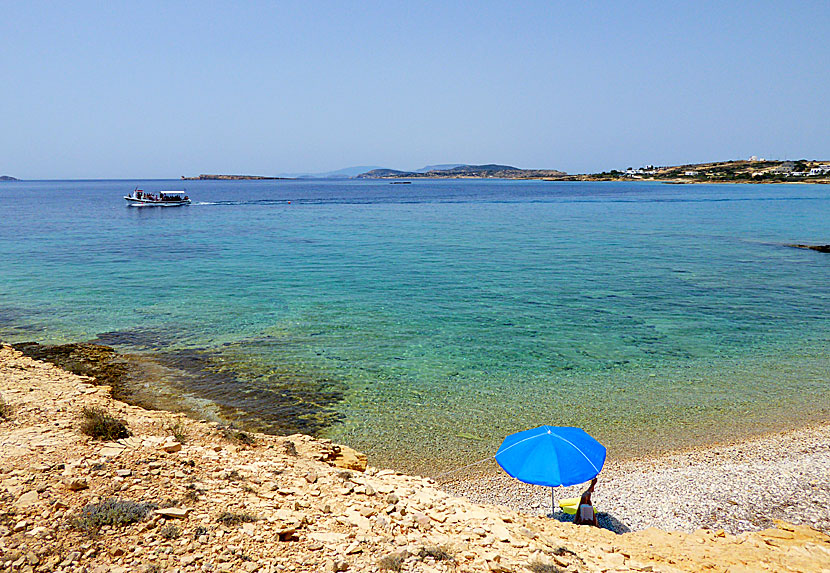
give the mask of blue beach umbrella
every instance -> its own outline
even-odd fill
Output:
[[[495,456],[496,461],[510,476],[527,483],[551,487],[552,501],[553,502],[553,487],[574,485],[585,482],[597,476],[603,467],[606,456],[606,448],[583,430],[575,427],[558,427],[545,425],[539,427],[512,434],[505,438]]]

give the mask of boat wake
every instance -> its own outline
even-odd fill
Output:
[[[286,205],[291,203],[291,201],[286,199],[265,199],[263,200],[235,201],[234,200],[222,201],[201,201],[192,203],[193,206],[231,206],[254,205]]]

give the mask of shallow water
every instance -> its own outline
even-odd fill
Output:
[[[426,473],[492,454],[505,434],[543,423],[584,426],[618,456],[710,442],[830,418],[828,375],[830,255],[785,247],[786,243],[826,243],[830,188],[811,185],[665,185],[645,183],[574,183],[503,181],[419,181],[403,186],[381,181],[77,181],[0,183],[0,337],[8,341],[60,342],[96,339],[124,351],[159,358],[177,391],[197,402],[207,398],[252,425],[282,431],[312,431],[366,450],[375,462]],[[185,186],[195,204],[176,208],[128,208],[121,197],[138,185],[149,192]]]

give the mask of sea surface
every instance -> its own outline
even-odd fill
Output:
[[[372,463],[431,475],[493,454],[504,435],[541,424],[581,426],[607,445],[613,458],[706,444],[830,419],[830,255],[788,247],[788,243],[830,243],[830,187],[818,185],[668,185],[653,183],[456,180],[416,180],[410,185],[391,185],[389,181],[47,181],[0,183],[0,338],[8,342],[64,343],[90,340],[111,345],[144,366],[144,377],[135,381],[137,393],[166,407],[182,407],[196,415],[280,433],[308,432],[367,451]],[[138,186],[148,192],[185,188],[195,203],[175,208],[129,208],[122,197]]]

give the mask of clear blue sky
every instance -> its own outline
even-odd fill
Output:
[[[502,163],[531,168],[556,168],[573,172],[757,156],[830,159],[830,5],[826,2],[450,2],[50,2],[0,2],[0,173],[25,178],[87,178],[174,177],[204,173],[273,174],[283,172],[316,172],[366,164],[411,170],[432,163]]]

